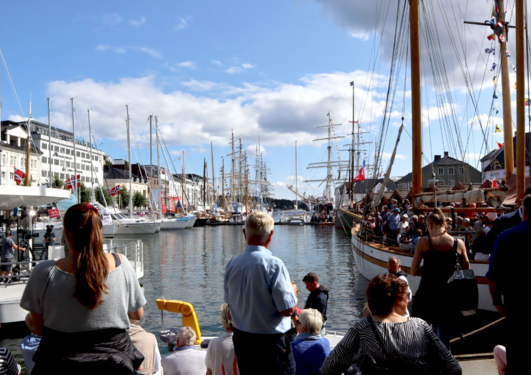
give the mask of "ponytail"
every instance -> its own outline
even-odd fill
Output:
[[[105,283],[108,273],[108,263],[103,248],[102,222],[97,209],[93,206],[89,204],[77,204],[68,209],[64,217],[64,227],[65,233],[69,233],[73,238],[73,247],[72,255],[74,258],[74,263],[76,282],[74,296],[84,306],[91,310],[95,309],[103,300],[103,294],[108,292]]]

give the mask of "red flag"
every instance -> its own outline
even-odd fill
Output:
[[[26,176],[26,175],[23,171],[18,169],[15,166],[14,168],[14,179],[17,185],[20,185],[22,181]]]
[[[53,209],[48,210],[48,214],[49,218],[56,218],[60,217],[60,214],[58,209],[57,208],[53,208]]]
[[[77,177],[74,176],[70,178],[65,181],[65,188],[68,189],[72,189],[76,183],[77,181],[77,187],[80,187],[81,185],[80,179],[80,175],[75,176]]]
[[[120,194],[120,185],[118,185],[110,189],[110,195],[113,196]]]
[[[357,182],[362,181],[366,179],[365,176],[365,161],[364,159],[363,165],[358,174],[353,180],[353,182]]]
[[[488,40],[494,40],[496,39],[496,35],[494,33],[488,36],[487,37]]]
[[[499,148],[500,149],[504,147],[504,144],[499,142],[496,142]]]

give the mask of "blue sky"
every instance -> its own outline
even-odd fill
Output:
[[[324,137],[316,127],[326,123],[329,110],[335,123],[343,125],[334,129],[337,135],[347,134],[352,114],[352,90],[348,82],[356,81],[357,118],[370,133],[364,136],[366,141],[375,141],[385,98],[397,3],[380,0],[369,2],[302,0],[161,1],[154,2],[96,1],[82,3],[69,1],[23,1],[0,4],[0,44],[25,116],[31,99],[34,118],[47,122],[46,98],[51,97],[54,126],[71,129],[70,97],[75,97],[79,134],[87,127],[86,110],[91,109],[91,122],[100,147],[114,158],[125,158],[125,104],[129,104],[131,118],[144,158],[147,162],[147,116],[157,115],[165,141],[176,159],[184,149],[188,156],[187,170],[200,174],[204,157],[210,160],[210,142],[214,143],[216,171],[228,153],[231,130],[240,137],[252,158],[259,137],[278,198],[293,198],[284,186],[294,181],[294,143],[299,143],[299,179],[314,179],[325,174],[305,169],[307,163],[324,161],[325,144],[313,144],[312,139]],[[480,154],[485,152],[476,118],[480,116],[490,129],[502,120],[489,119],[493,73],[484,75],[485,67],[493,62],[482,51],[493,44],[486,41],[483,29],[472,30],[462,27],[463,48],[474,70],[473,89],[478,92],[481,114],[473,114],[462,102],[465,93],[458,67],[449,59],[447,69],[450,81],[454,84],[455,106],[462,136],[471,135],[465,159],[475,165]],[[451,147],[444,143],[443,128],[436,126],[441,105],[425,94],[425,156],[429,159]],[[2,62],[0,68],[2,119],[22,119],[22,114]],[[489,17],[491,0],[472,0],[466,3],[451,0],[464,18],[482,21]],[[411,168],[410,140],[406,133],[401,142],[393,176],[405,175]],[[399,89],[385,152],[391,153],[400,120],[402,96],[409,103],[409,90]],[[304,186],[300,189],[318,196],[324,186]],[[489,148],[503,139],[489,131]],[[335,160],[343,146],[341,141],[333,146]],[[451,50],[450,42],[443,36],[443,51]],[[409,107],[406,103],[405,124],[409,132]],[[388,9],[387,21],[383,20],[382,9]],[[378,56],[372,52],[375,45],[380,47]],[[347,153],[341,153],[341,160],[347,160]],[[454,24],[463,25],[458,16]]]

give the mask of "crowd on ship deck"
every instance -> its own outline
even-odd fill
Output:
[[[31,333],[21,344],[28,374],[58,373],[169,374],[277,374],[406,373],[461,374],[461,368],[450,352],[448,336],[453,316],[446,280],[453,271],[456,254],[463,269],[469,269],[467,238],[458,240],[448,233],[450,226],[469,235],[470,218],[457,218],[455,225],[437,207],[426,218],[400,215],[398,206],[382,209],[389,217],[396,216],[396,234],[418,231],[412,275],[421,277],[421,284],[415,296],[411,295],[406,274],[401,271],[399,257],[389,258],[388,273],[376,276],[368,285],[365,317],[356,321],[333,351],[325,334],[330,291],[322,285],[317,274],[310,272],[302,280],[310,294],[303,308],[298,307],[298,289],[282,260],[274,256],[269,249],[274,233],[274,222],[270,215],[256,211],[247,217],[243,232],[247,245],[244,251],[227,262],[224,278],[224,303],[221,307],[221,321],[226,334],[211,341],[206,352],[196,348],[196,332],[190,327],[180,328],[172,353],[161,358],[155,337],[140,327],[146,301],[131,266],[125,257],[103,252],[100,218],[96,209],[88,203],[72,206],[65,215],[64,236],[70,252],[66,258],[42,262],[35,267],[22,298],[21,306],[29,311],[26,321]],[[490,223],[493,216],[479,219],[472,225],[478,230],[471,234],[471,246],[495,233],[488,276],[495,307],[511,322],[505,346],[497,346],[494,352],[500,373],[514,373],[530,365],[525,361],[526,347],[519,344],[521,333],[528,334],[529,328],[520,326],[516,313],[524,310],[523,292],[526,262],[512,262],[519,247],[531,235],[531,189],[527,189],[521,208]],[[20,369],[7,349],[0,348],[0,373],[20,374]],[[415,305],[410,315],[408,307],[413,298]]]

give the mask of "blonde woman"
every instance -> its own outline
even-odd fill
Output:
[[[469,269],[470,265],[464,241],[455,238],[447,233],[447,224],[445,216],[439,208],[435,208],[427,219],[428,237],[423,237],[418,240],[411,268],[412,276],[421,276],[421,281],[414,298],[412,316],[420,317],[429,323],[438,327],[439,338],[448,348],[452,324],[459,316],[451,307],[452,296],[450,294],[447,282],[454,272],[457,258],[463,270]],[[424,260],[424,266],[420,267],[421,260]]]
[[[320,336],[323,325],[323,318],[321,314],[317,309],[303,309],[300,313],[298,318],[296,327],[298,335],[292,345],[296,366],[296,375],[317,374],[322,366],[326,358],[330,353],[330,344],[329,340]]]

